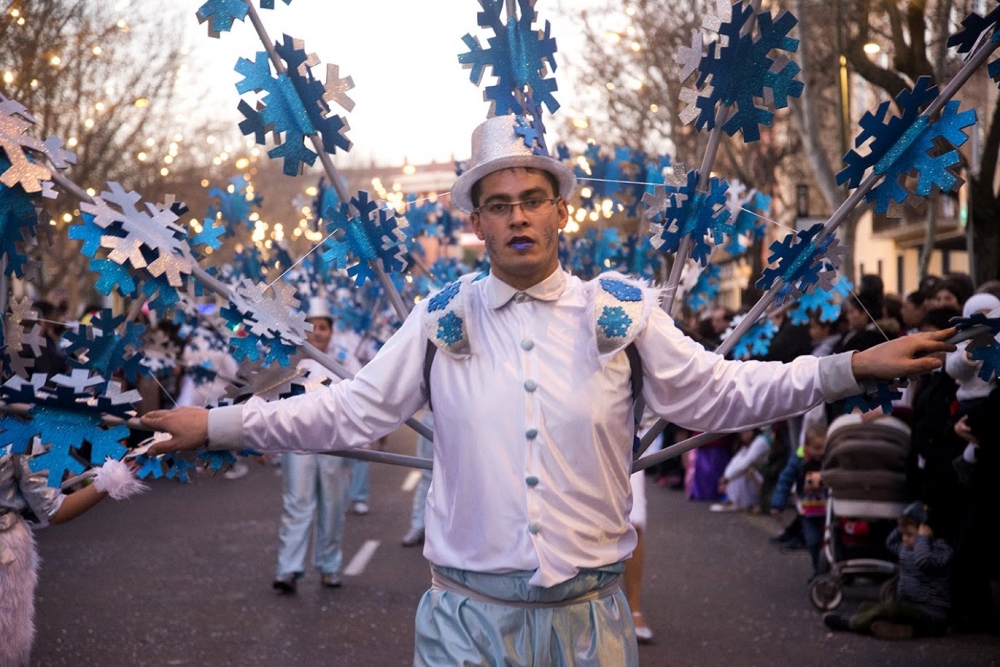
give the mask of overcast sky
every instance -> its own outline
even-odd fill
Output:
[[[478,36],[483,44],[491,33],[476,26],[476,15],[480,8],[477,0],[295,0],[288,6],[277,0],[275,10],[258,10],[272,41],[281,41],[283,33],[305,41],[306,51],[317,55],[322,65],[313,69],[315,75],[325,81],[326,63],[339,64],[341,76],[351,76],[356,87],[349,94],[357,104],[347,116],[351,129],[347,136],[355,143],[351,155],[366,161],[372,156],[381,164],[399,164],[406,158],[415,163],[468,157],[470,131],[486,117],[488,106],[482,99],[482,90],[469,81],[469,72],[458,63],[457,55],[468,50],[460,39],[468,32]],[[198,26],[195,13],[205,0],[184,0],[193,26],[189,39],[198,60],[203,63],[219,103],[202,106],[238,121],[236,83],[241,77],[232,69],[239,57],[252,58],[262,47],[249,19],[216,39],[208,38],[206,24]],[[540,19],[552,21],[560,56],[575,43],[571,35],[563,35],[573,29],[556,13],[561,0],[539,0],[536,6]],[[560,102],[566,105],[564,57],[560,62]],[[494,81],[488,73],[483,80],[483,86]],[[342,116],[346,112],[333,105]]]

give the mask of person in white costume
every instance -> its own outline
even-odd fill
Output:
[[[357,448],[398,427],[431,397],[435,415],[433,480],[427,502],[424,554],[432,565],[432,585],[416,611],[415,665],[492,664],[637,666],[638,652],[630,611],[618,584],[618,574],[637,541],[628,517],[631,501],[629,482],[634,430],[630,345],[642,361],[642,396],[651,412],[687,428],[715,431],[743,429],[799,414],[817,403],[860,393],[858,379],[908,376],[936,368],[938,360],[920,355],[953,347],[941,341],[952,332],[909,336],[869,350],[822,358],[801,357],[789,364],[727,361],[684,336],[658,304],[658,293],[615,273],[585,282],[565,272],[558,262],[558,236],[568,220],[567,201],[577,185],[571,169],[555,159],[534,153],[515,131],[515,118],[496,116],[474,130],[471,167],[454,183],[452,202],[470,213],[473,230],[485,243],[491,264],[489,275],[467,275],[419,304],[394,336],[355,378],[324,390],[269,404],[255,398],[240,406],[151,412],[143,418],[147,426],[173,435],[153,451],[246,447],[266,451]],[[425,386],[423,369],[428,341],[438,348]]]

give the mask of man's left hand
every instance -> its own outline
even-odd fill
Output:
[[[942,352],[949,352],[956,349],[954,344],[944,342],[955,334],[955,328],[935,332],[910,334],[881,344],[863,351],[855,352],[852,358],[852,370],[856,379],[860,380],[869,378],[887,380],[924,374],[940,368],[943,362],[932,354]]]

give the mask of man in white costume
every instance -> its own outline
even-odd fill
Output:
[[[396,334],[354,379],[317,392],[273,403],[252,399],[245,404],[208,411],[189,409],[150,413],[143,422],[174,437],[154,450],[251,447],[262,451],[340,449],[361,446],[396,428],[431,397],[435,414],[433,480],[427,502],[424,554],[432,565],[433,583],[417,609],[415,659],[416,665],[638,665],[638,652],[630,613],[617,578],[637,542],[629,520],[634,398],[628,347],[639,353],[642,395],[651,411],[686,428],[715,431],[743,429],[799,414],[817,403],[860,393],[859,378],[896,378],[928,371],[940,362],[920,355],[953,347],[940,341],[951,332],[902,338],[867,351],[823,358],[801,357],[789,364],[727,361],[684,336],[658,304],[658,292],[613,273],[586,283],[564,272],[557,259],[558,234],[568,220],[567,201],[577,185],[572,170],[553,158],[534,154],[516,133],[514,117],[493,117],[474,131],[472,167],[455,182],[452,202],[471,213],[472,228],[485,243],[492,266],[489,275],[467,275],[419,304]],[[437,350],[425,383],[424,364],[429,341]]]

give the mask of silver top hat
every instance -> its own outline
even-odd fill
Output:
[[[308,300],[308,306],[306,314],[306,319],[323,318],[327,318],[332,324],[333,320],[333,316],[329,307],[328,299],[322,297],[310,297]]]
[[[470,213],[474,207],[471,196],[473,186],[484,177],[499,170],[515,167],[528,167],[544,170],[554,175],[559,183],[559,196],[568,199],[576,189],[576,178],[571,168],[551,157],[535,154],[515,131],[517,116],[505,115],[492,117],[479,125],[472,134],[472,155],[469,168],[456,181],[451,192],[452,202],[462,210]]]

